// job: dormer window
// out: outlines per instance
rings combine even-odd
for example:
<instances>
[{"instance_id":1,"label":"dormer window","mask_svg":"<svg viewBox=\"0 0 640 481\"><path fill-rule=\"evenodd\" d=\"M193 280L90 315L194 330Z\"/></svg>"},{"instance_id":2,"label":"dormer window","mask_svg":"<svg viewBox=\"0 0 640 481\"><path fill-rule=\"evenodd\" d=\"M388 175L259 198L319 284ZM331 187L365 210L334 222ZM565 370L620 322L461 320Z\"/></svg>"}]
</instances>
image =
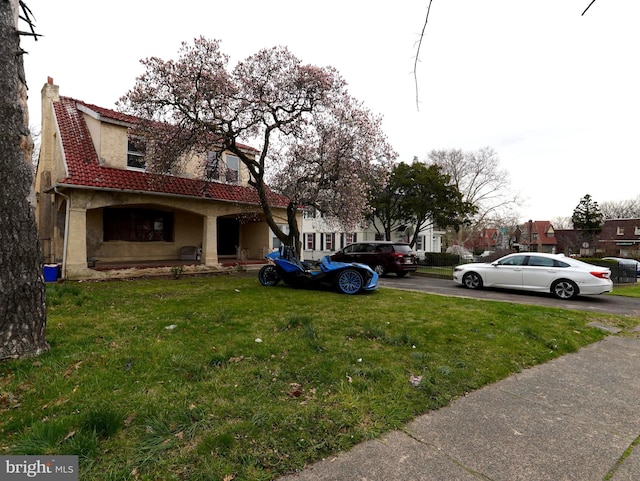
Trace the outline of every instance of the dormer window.
<instances>
[{"instance_id":1,"label":"dormer window","mask_svg":"<svg viewBox=\"0 0 640 481\"><path fill-rule=\"evenodd\" d=\"M134 170L144 170L146 165L144 156L145 158L146 145L142 138L130 136L128 140L127 159L127 168Z\"/></svg>"},{"instance_id":2,"label":"dormer window","mask_svg":"<svg viewBox=\"0 0 640 481\"><path fill-rule=\"evenodd\" d=\"M226 153L221 156L219 152L209 152L207 155L207 161L210 178L217 181L233 184L238 184L240 179L240 158L234 155Z\"/></svg>"},{"instance_id":3,"label":"dormer window","mask_svg":"<svg viewBox=\"0 0 640 481\"><path fill-rule=\"evenodd\" d=\"M240 161L238 157L233 155L225 154L226 166L226 182L236 184L238 184L239 180L239 165Z\"/></svg>"}]
</instances>

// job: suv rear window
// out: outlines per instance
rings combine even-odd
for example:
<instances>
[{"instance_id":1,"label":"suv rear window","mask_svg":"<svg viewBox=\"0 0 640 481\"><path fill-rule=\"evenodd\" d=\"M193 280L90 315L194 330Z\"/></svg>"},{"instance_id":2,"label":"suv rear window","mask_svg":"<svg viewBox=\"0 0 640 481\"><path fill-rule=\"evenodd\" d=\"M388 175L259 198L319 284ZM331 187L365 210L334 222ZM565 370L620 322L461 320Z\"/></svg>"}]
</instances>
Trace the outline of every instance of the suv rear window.
<instances>
[{"instance_id":1,"label":"suv rear window","mask_svg":"<svg viewBox=\"0 0 640 481\"><path fill-rule=\"evenodd\" d=\"M412 253L412 250L409 245L394 245L394 250L397 252L408 254Z\"/></svg>"}]
</instances>

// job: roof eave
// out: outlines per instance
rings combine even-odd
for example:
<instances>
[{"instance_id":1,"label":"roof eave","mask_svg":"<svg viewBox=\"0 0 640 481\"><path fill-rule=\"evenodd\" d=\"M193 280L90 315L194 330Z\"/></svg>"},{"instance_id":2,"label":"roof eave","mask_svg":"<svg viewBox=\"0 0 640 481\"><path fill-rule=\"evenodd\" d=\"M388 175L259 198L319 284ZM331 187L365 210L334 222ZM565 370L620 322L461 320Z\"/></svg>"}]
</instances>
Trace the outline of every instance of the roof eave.
<instances>
[{"instance_id":1,"label":"roof eave","mask_svg":"<svg viewBox=\"0 0 640 481\"><path fill-rule=\"evenodd\" d=\"M77 190L84 190L121 193L148 195L160 197L167 197L193 200L210 201L232 204L241 204L255 206L260 206L260 204L256 202L241 201L235 200L223 199L206 196L194 196L182 194L176 194L141 190L123 189L100 187L61 183L57 183L43 191L47 193L61 188ZM285 208L285 206L274 205L273 208Z\"/></svg>"}]
</instances>

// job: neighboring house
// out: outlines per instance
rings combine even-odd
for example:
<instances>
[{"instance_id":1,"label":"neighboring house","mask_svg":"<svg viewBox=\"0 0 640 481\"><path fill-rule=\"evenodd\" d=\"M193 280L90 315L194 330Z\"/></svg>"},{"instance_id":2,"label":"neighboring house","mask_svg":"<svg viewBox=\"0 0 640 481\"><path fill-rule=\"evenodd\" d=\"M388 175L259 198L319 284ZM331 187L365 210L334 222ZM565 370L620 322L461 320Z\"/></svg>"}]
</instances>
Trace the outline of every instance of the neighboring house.
<instances>
[{"instance_id":1,"label":"neighboring house","mask_svg":"<svg viewBox=\"0 0 640 481\"><path fill-rule=\"evenodd\" d=\"M604 221L603 227L601 231L597 236L597 251L606 256L635 258L640 260L640 219L610 219Z\"/></svg>"},{"instance_id":2,"label":"neighboring house","mask_svg":"<svg viewBox=\"0 0 640 481\"><path fill-rule=\"evenodd\" d=\"M62 277L75 278L93 275L89 265L116 263L134 265L141 262L191 259L214 268L223 259L262 259L273 247L272 234L264 218L255 189L248 185L249 173L237 157L225 152L222 157L222 167L217 172L218 181L206 182L200 176L206 160L206 154L187 157L184 172L177 175L164 175L147 172L144 141L131 135L131 128L138 122L137 118L60 95L58 88L50 77L42 90L42 116L41 147L35 180L37 222L46 262L62 264ZM286 198L270 192L270 201L277 222L286 224ZM242 146L250 156L257 153L253 148Z\"/></svg>"},{"instance_id":3,"label":"neighboring house","mask_svg":"<svg viewBox=\"0 0 640 481\"><path fill-rule=\"evenodd\" d=\"M569 255L594 256L603 257L605 256L640 259L640 219L609 219L604 221L601 232L586 238L581 231L572 229L556 231L559 251Z\"/></svg>"},{"instance_id":4,"label":"neighboring house","mask_svg":"<svg viewBox=\"0 0 640 481\"><path fill-rule=\"evenodd\" d=\"M342 232L327 224L314 210L306 210L303 215L302 228L302 239L303 259L308 260L318 260L325 256L333 253L352 243L373 240L384 240L384 236L380 234L370 225L364 226L357 231L349 232ZM442 252L442 236L446 233L429 227L422 230L418 236L414 249L422 258L425 252ZM412 234L405 226L399 226L392 231L392 241L409 242Z\"/></svg>"},{"instance_id":5,"label":"neighboring house","mask_svg":"<svg viewBox=\"0 0 640 481\"><path fill-rule=\"evenodd\" d=\"M549 253L556 253L557 249L557 241L555 237L555 230L549 221L531 221L531 220L516 229L515 234L515 242L511 245L521 251L525 251Z\"/></svg>"},{"instance_id":6,"label":"neighboring house","mask_svg":"<svg viewBox=\"0 0 640 481\"><path fill-rule=\"evenodd\" d=\"M557 253L563 253L568 256L572 256L581 255L581 252L586 252L584 248L583 249L584 242L581 237L580 232L572 229L557 229L555 232L555 236L557 243Z\"/></svg>"},{"instance_id":7,"label":"neighboring house","mask_svg":"<svg viewBox=\"0 0 640 481\"><path fill-rule=\"evenodd\" d=\"M468 241L464 244L466 249L472 252L480 253L488 251L495 251L509 249L510 239L508 228L504 227L499 228L484 228L472 241Z\"/></svg>"}]
</instances>

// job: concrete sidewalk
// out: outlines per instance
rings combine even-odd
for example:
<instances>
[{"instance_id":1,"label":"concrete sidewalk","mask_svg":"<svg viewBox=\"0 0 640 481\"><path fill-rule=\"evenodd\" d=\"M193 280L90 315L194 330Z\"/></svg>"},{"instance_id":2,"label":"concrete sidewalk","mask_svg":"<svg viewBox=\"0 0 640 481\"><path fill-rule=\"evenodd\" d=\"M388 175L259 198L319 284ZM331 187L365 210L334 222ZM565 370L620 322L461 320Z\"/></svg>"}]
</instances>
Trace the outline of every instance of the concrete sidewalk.
<instances>
[{"instance_id":1,"label":"concrete sidewalk","mask_svg":"<svg viewBox=\"0 0 640 481\"><path fill-rule=\"evenodd\" d=\"M550 362L519 373L455 401L449 406L417 418L402 430L391 432L378 440L366 442L347 452L314 464L300 473L283 477L281 481L327 480L336 481L454 480L529 481L604 481L640 480L640 338L609 337L602 341Z\"/></svg>"}]
</instances>

